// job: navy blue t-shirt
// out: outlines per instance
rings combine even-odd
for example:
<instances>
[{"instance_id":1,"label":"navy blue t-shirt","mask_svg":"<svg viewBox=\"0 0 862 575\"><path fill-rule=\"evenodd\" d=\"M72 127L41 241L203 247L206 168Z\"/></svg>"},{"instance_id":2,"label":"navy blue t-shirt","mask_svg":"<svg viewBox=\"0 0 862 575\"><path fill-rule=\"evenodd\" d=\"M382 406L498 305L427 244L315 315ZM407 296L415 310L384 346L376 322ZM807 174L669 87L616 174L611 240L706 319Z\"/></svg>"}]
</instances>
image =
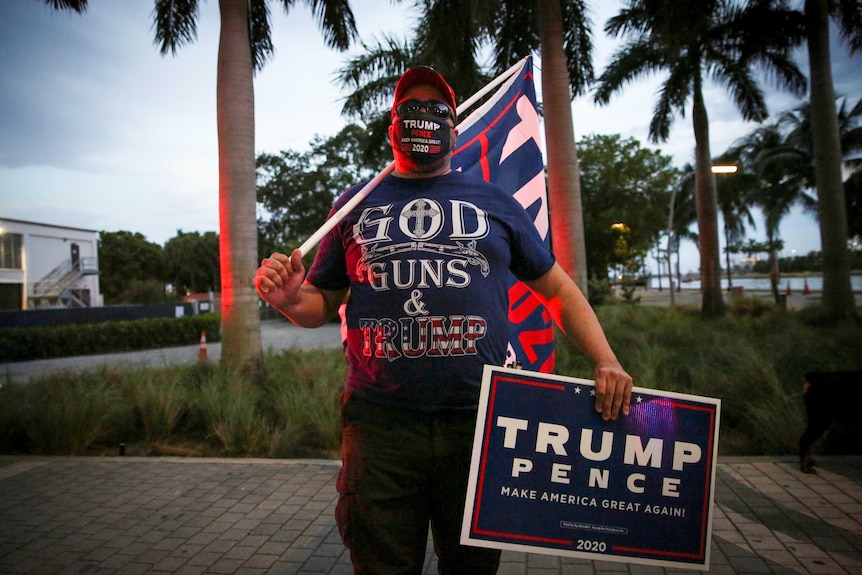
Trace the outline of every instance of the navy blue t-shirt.
<instances>
[{"instance_id":1,"label":"navy blue t-shirt","mask_svg":"<svg viewBox=\"0 0 862 575\"><path fill-rule=\"evenodd\" d=\"M476 408L484 364L503 365L508 340L508 270L523 280L537 279L551 269L555 260L522 207L503 189L458 172L432 178L406 179L389 175L323 239L306 281L323 290L351 289L346 312L348 372L346 390L375 402L421 410ZM346 191L334 204L333 213L362 188L361 184Z\"/></svg>"}]
</instances>

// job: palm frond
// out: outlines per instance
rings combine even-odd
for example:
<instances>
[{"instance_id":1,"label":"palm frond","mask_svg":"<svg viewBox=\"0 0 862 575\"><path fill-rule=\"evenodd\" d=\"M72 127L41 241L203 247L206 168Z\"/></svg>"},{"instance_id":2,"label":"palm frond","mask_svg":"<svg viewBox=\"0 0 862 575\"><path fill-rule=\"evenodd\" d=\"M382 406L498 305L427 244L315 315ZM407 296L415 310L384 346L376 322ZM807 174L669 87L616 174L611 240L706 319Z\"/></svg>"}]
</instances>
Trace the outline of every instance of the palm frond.
<instances>
[{"instance_id":1,"label":"palm frond","mask_svg":"<svg viewBox=\"0 0 862 575\"><path fill-rule=\"evenodd\" d=\"M604 30L609 36L616 37L628 35L642 35L650 33L650 22L646 10L641 6L635 6L621 10L617 15L612 17L605 23Z\"/></svg>"},{"instance_id":2,"label":"palm frond","mask_svg":"<svg viewBox=\"0 0 862 575\"><path fill-rule=\"evenodd\" d=\"M155 43L159 45L160 53L164 55L169 52L175 56L180 47L195 40L197 36L196 25L198 14L198 0L156 0L154 11Z\"/></svg>"},{"instance_id":3,"label":"palm frond","mask_svg":"<svg viewBox=\"0 0 862 575\"><path fill-rule=\"evenodd\" d=\"M846 42L852 54L862 50L862 4L857 0L837 0L833 5L832 15L838 25L840 37Z\"/></svg>"},{"instance_id":4,"label":"palm frond","mask_svg":"<svg viewBox=\"0 0 862 575\"><path fill-rule=\"evenodd\" d=\"M249 37L252 54L253 65L255 72L259 71L265 64L269 58L274 52L274 48L271 37L270 14L268 5L266 0L250 0L249 5L248 21L249 25Z\"/></svg>"},{"instance_id":5,"label":"palm frond","mask_svg":"<svg viewBox=\"0 0 862 575\"><path fill-rule=\"evenodd\" d=\"M325 43L329 47L343 51L349 48L351 43L359 37L354 16L349 4L349 0L304 0L304 3L310 7L324 36ZM282 0L287 13L294 2L290 0Z\"/></svg>"},{"instance_id":6,"label":"palm frond","mask_svg":"<svg viewBox=\"0 0 862 575\"><path fill-rule=\"evenodd\" d=\"M502 10L493 10L494 18L482 25L483 38L491 42L494 53L493 68L494 73L501 73L510 67L521 58L539 50L541 43L536 25L537 17L535 3L519 1L503 1Z\"/></svg>"},{"instance_id":7,"label":"palm frond","mask_svg":"<svg viewBox=\"0 0 862 575\"><path fill-rule=\"evenodd\" d=\"M681 117L685 117L687 104L692 93L693 76L699 72L696 66L692 66L686 61L681 61L671 69L667 79L662 84L654 109L649 132L650 140L655 143L667 141L675 113L679 113Z\"/></svg>"},{"instance_id":8,"label":"palm frond","mask_svg":"<svg viewBox=\"0 0 862 575\"><path fill-rule=\"evenodd\" d=\"M636 79L649 75L662 69L665 65L664 55L647 39L641 39L627 43L614 54L611 61L598 79L594 94L594 101L599 104L607 104L614 93Z\"/></svg>"},{"instance_id":9,"label":"palm frond","mask_svg":"<svg viewBox=\"0 0 862 575\"><path fill-rule=\"evenodd\" d=\"M563 2L563 10L564 48L572 91L575 96L583 95L595 78L592 60L593 48L591 29L592 23L588 13L586 3L581 0L574 0L567 2Z\"/></svg>"},{"instance_id":10,"label":"palm frond","mask_svg":"<svg viewBox=\"0 0 862 575\"><path fill-rule=\"evenodd\" d=\"M383 40L373 45L362 44L364 51L358 55L348 60L346 64L336 72L335 81L352 92L343 100L342 115L356 119L367 118L383 110L388 112L395 86L400 76L415 60L415 52L409 44L389 36L384 36Z\"/></svg>"},{"instance_id":11,"label":"palm frond","mask_svg":"<svg viewBox=\"0 0 862 575\"><path fill-rule=\"evenodd\" d=\"M44 0L46 5L50 6L56 10L66 10L82 13L87 9L88 0Z\"/></svg>"},{"instance_id":12,"label":"palm frond","mask_svg":"<svg viewBox=\"0 0 862 575\"><path fill-rule=\"evenodd\" d=\"M839 109L839 129L841 140L841 145L842 153L846 161L855 166L861 161L858 155L862 150L862 98L860 98L850 110L847 110L847 98L842 98L841 105Z\"/></svg>"},{"instance_id":13,"label":"palm frond","mask_svg":"<svg viewBox=\"0 0 862 575\"><path fill-rule=\"evenodd\" d=\"M425 1L426 8L421 14L414 29L414 50L418 60L412 65L428 65L440 72L454 89L456 94L472 93L481 86L477 79L480 75L480 68L478 63L481 34L474 18L470 0L437 0L432 2Z\"/></svg>"},{"instance_id":14,"label":"palm frond","mask_svg":"<svg viewBox=\"0 0 862 575\"><path fill-rule=\"evenodd\" d=\"M749 69L734 60L722 57L718 60L714 60L710 68L711 74L714 81L724 86L726 90L730 95L745 121L763 122L768 116L768 111L763 91L751 73Z\"/></svg>"}]
</instances>

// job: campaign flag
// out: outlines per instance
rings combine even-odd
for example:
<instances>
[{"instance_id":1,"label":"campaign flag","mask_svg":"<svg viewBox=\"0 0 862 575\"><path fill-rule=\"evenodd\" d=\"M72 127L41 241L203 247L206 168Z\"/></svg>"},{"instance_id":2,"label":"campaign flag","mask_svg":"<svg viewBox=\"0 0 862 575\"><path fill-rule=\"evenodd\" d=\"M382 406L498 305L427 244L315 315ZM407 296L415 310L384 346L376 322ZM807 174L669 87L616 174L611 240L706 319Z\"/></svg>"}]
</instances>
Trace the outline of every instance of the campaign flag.
<instances>
[{"instance_id":1,"label":"campaign flag","mask_svg":"<svg viewBox=\"0 0 862 575\"><path fill-rule=\"evenodd\" d=\"M513 195L533 219L535 226L546 243L550 246L548 207L539 123L532 69L532 58L528 57L519 71L503 84L490 99L468 116L459 126L458 144L452 155L452 168L476 176L501 187ZM553 371L554 363L553 322L549 314L527 287L511 275L509 291L509 345L505 365L520 364L524 369L548 373Z\"/></svg>"}]
</instances>

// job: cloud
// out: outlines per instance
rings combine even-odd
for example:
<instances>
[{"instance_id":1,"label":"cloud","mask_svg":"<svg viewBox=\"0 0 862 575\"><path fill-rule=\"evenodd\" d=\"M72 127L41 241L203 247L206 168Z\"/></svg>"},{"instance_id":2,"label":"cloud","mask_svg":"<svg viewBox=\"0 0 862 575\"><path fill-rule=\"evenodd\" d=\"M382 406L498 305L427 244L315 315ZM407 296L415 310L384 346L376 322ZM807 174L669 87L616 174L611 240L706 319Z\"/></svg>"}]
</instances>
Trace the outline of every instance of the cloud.
<instances>
[{"instance_id":1,"label":"cloud","mask_svg":"<svg viewBox=\"0 0 862 575\"><path fill-rule=\"evenodd\" d=\"M0 102L10 105L13 112L0 115L0 126L18 136L11 141L3 137L0 152L0 166L18 166L40 164L70 167L76 165L91 151L116 134L117 118L109 102L117 86L116 76L128 65L129 54L122 41L130 40L128 7L105 14L97 10L94 17L52 12L49 7L35 2L4 3L0 33L4 48L0 58L8 81L0 95ZM110 16L112 33L107 35L102 28L105 16Z\"/></svg>"}]
</instances>

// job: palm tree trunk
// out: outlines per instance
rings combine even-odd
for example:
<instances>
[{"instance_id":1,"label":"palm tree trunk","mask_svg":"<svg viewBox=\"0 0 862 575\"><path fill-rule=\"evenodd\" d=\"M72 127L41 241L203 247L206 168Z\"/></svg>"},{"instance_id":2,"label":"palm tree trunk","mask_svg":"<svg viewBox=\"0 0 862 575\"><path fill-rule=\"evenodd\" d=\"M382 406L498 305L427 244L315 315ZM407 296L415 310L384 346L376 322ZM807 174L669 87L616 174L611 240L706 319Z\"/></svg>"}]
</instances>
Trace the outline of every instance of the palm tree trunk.
<instances>
[{"instance_id":1,"label":"palm tree trunk","mask_svg":"<svg viewBox=\"0 0 862 575\"><path fill-rule=\"evenodd\" d=\"M731 262L730 259L730 241L728 228L725 222L724 232L725 230L725 250L726 272L726 276L728 280L728 292L732 292L733 285L732 284Z\"/></svg>"},{"instance_id":2,"label":"palm tree trunk","mask_svg":"<svg viewBox=\"0 0 862 575\"><path fill-rule=\"evenodd\" d=\"M219 0L221 24L217 71L217 114L219 170L220 251L222 299L222 345L221 362L225 367L260 373L263 366L258 300L252 281L257 264L256 191L255 187L253 67L248 31L248 0Z\"/></svg>"},{"instance_id":3,"label":"palm tree trunk","mask_svg":"<svg viewBox=\"0 0 862 575\"><path fill-rule=\"evenodd\" d=\"M693 93L693 110L692 114L696 146L695 152L696 162L696 205L699 240L700 262L700 271L702 290L702 300L701 317L706 318L721 317L724 313L724 305L720 284L720 264L719 241L717 218L717 195L714 177L711 171L711 160L708 117L704 101L700 75L695 78Z\"/></svg>"},{"instance_id":4,"label":"palm tree trunk","mask_svg":"<svg viewBox=\"0 0 862 575\"><path fill-rule=\"evenodd\" d=\"M667 264L667 270L669 282L670 298L670 305L675 306L674 281L674 277L672 267L673 243L673 229L675 200L677 192L677 184L675 184L672 189L670 198L667 231L667 242L666 246Z\"/></svg>"},{"instance_id":5,"label":"palm tree trunk","mask_svg":"<svg viewBox=\"0 0 862 575\"><path fill-rule=\"evenodd\" d=\"M779 266L779 254L776 248L775 229L767 229L767 240L769 248L768 256L770 285L773 297L776 304L780 303L779 285L780 281Z\"/></svg>"},{"instance_id":6,"label":"palm tree trunk","mask_svg":"<svg viewBox=\"0 0 862 575\"><path fill-rule=\"evenodd\" d=\"M841 169L841 148L832 74L829 41L828 0L805 0L805 11L807 27L810 76L810 99L812 131L815 160L815 176L818 195L823 276L823 304L827 315L835 321L855 316L855 303L850 278L849 265L847 220Z\"/></svg>"},{"instance_id":7,"label":"palm tree trunk","mask_svg":"<svg viewBox=\"0 0 862 575\"><path fill-rule=\"evenodd\" d=\"M587 295L587 267L581 194L578 163L571 107L570 79L563 44L562 16L559 1L537 1L542 55L542 87L548 162L547 169L552 247L558 262L577 284L583 293Z\"/></svg>"}]
</instances>

